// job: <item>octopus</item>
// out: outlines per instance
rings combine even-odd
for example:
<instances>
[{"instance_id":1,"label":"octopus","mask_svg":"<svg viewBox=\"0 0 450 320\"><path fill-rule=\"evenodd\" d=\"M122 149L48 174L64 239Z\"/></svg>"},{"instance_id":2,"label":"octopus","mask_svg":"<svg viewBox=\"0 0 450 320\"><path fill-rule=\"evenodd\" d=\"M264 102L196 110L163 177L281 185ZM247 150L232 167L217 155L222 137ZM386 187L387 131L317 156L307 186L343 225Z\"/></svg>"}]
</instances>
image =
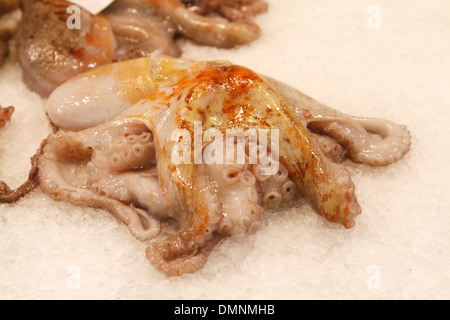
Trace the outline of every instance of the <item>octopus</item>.
<instances>
[{"instance_id":1,"label":"octopus","mask_svg":"<svg viewBox=\"0 0 450 320\"><path fill-rule=\"evenodd\" d=\"M43 141L32 161L32 169L28 181L18 190L10 190L4 183L0 202L15 201L38 185L51 198L80 206L105 209L126 225L134 237L148 244L145 255L155 268L169 277L196 272L204 266L212 249L226 237L256 233L266 211L293 204L298 197L306 197L314 209L327 220L351 229L362 210L355 195L355 187L343 160L374 166L385 166L402 159L410 147L411 136L406 127L386 120L350 116L328 107L295 89L271 78L227 61L197 61L154 54L150 56L102 66L73 78L55 90L48 100L47 109L50 120L60 129ZM165 238L160 232L165 225L175 226L172 232Z\"/></svg>"},{"instance_id":2,"label":"octopus","mask_svg":"<svg viewBox=\"0 0 450 320\"><path fill-rule=\"evenodd\" d=\"M16 31L21 17L21 13L19 8L19 4L20 0L0 0L0 65L5 59L9 53L9 46L8 41L12 38Z\"/></svg>"},{"instance_id":3,"label":"octopus","mask_svg":"<svg viewBox=\"0 0 450 320\"><path fill-rule=\"evenodd\" d=\"M67 9L73 4L64 0L22 0L23 16L16 37L16 52L23 71L23 79L29 88L47 98L55 88L71 78L83 72L109 63L147 56L157 50L163 54L179 58L181 51L175 40L180 37L184 37L202 45L230 48L246 44L255 40L260 36L261 30L251 19L254 15L267 11L267 4L261 0L180 1L176 0L117 0L103 12L95 16L82 9L79 16L80 27L67 28L73 12Z\"/></svg>"}]
</instances>

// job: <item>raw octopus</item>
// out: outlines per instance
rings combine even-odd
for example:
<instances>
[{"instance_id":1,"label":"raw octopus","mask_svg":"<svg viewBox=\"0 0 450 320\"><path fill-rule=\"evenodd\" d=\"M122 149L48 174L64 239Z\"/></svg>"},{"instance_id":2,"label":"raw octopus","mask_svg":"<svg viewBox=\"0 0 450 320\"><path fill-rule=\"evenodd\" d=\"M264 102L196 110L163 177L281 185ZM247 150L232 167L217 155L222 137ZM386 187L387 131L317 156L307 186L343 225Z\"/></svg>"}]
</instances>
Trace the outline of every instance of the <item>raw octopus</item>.
<instances>
[{"instance_id":1,"label":"raw octopus","mask_svg":"<svg viewBox=\"0 0 450 320\"><path fill-rule=\"evenodd\" d=\"M117 0L101 14L94 16L82 9L80 16L80 29L68 29L67 22L72 13L67 8L72 4L64 0L22 0L23 17L16 38L18 60L22 68L24 81L30 89L46 97L58 86L76 75L104 64L147 56L156 50L164 54L176 57L180 56L181 51L175 42L176 37L183 36L199 44L228 48L248 43L258 38L261 32L260 28L251 20L252 16L267 10L267 6L263 0L241 0L201 1L200 7L189 1L189 8L177 0Z\"/></svg>"},{"instance_id":2,"label":"raw octopus","mask_svg":"<svg viewBox=\"0 0 450 320\"><path fill-rule=\"evenodd\" d=\"M15 108L11 106L6 108L2 108L0 105L0 128L4 127L6 124L6 123L10 121L11 117L14 112Z\"/></svg>"},{"instance_id":3,"label":"raw octopus","mask_svg":"<svg viewBox=\"0 0 450 320\"><path fill-rule=\"evenodd\" d=\"M13 36L17 29L21 14L20 10L18 9L20 0L0 0L0 65L8 55L9 51L9 47L8 42Z\"/></svg>"},{"instance_id":4,"label":"raw octopus","mask_svg":"<svg viewBox=\"0 0 450 320\"><path fill-rule=\"evenodd\" d=\"M105 209L127 225L132 234L143 242L159 236L162 222L177 221L178 231L163 240L152 240L146 249L146 256L154 267L170 277L195 272L203 267L211 250L223 239L236 234L255 234L267 208L290 204L301 195L307 198L316 211L330 221L351 229L361 211L349 172L341 162L346 159L373 166L387 165L401 159L409 150L411 137L406 127L384 120L349 116L327 107L293 88L244 67L223 61L207 62L181 59L155 54L149 57L106 65L73 78L55 90L48 100L47 110L50 120L61 129L44 140L33 160L29 181L16 192L4 185L0 203L18 199L18 193L24 195L37 185L52 198L77 205Z\"/></svg>"}]
</instances>

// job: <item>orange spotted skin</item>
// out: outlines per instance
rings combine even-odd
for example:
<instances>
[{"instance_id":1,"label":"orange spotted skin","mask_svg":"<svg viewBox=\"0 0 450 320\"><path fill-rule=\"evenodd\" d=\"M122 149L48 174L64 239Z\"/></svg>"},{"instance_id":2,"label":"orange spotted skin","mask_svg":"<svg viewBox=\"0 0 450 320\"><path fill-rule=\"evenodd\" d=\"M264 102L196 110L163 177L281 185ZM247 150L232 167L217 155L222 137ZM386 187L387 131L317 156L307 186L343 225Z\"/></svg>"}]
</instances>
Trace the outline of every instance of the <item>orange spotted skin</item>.
<instances>
[{"instance_id":1,"label":"orange spotted skin","mask_svg":"<svg viewBox=\"0 0 450 320\"><path fill-rule=\"evenodd\" d=\"M330 221L342 224L347 228L354 226L353 218L361 212L354 193L354 187L345 168L332 164L324 155L308 131L292 113L282 99L263 77L247 68L227 63L209 62L191 65L191 71L183 75L178 74L176 82L172 83L171 91L160 89L158 83L163 82L174 71L170 68L161 68L159 74L154 77L155 90L144 98L154 112L173 109L175 116L170 126L175 129L186 129L193 140L195 134L194 122L201 121L203 136L208 129L215 129L225 134L227 129L278 129L280 136L280 161L288 169L290 177L296 184L299 191L308 197L315 209ZM177 199L172 201L172 208L176 211L186 213L179 218L181 229L165 241L151 246L147 250L147 257L155 267L169 275L178 275L185 267L173 262L178 258L190 256L198 250L195 258L202 256L198 254L218 237L209 235L217 228L212 208L202 185L209 184L204 175L205 165L194 164L194 145L191 145L192 164L175 165L171 164L160 167L159 175L163 185L172 180L172 188L163 188L163 193L176 195ZM168 159L173 145L167 142L159 143L160 153L158 163L163 163L162 159ZM155 126L153 113L149 112L144 117ZM203 141L204 148L210 141ZM158 130L155 134L158 141Z\"/></svg>"},{"instance_id":2,"label":"orange spotted skin","mask_svg":"<svg viewBox=\"0 0 450 320\"><path fill-rule=\"evenodd\" d=\"M227 129L278 129L280 135L279 146L280 162L288 169L290 178L295 182L299 191L309 198L314 208L328 220L343 225L348 229L354 225L353 219L362 212L355 195L355 188L345 167L334 163L325 156L313 138L310 132L294 114L281 97L265 78L247 68L225 62L189 62L187 68L177 68L177 63L171 59L161 60L157 73L152 75L153 81L147 81L149 86L143 86L142 92L148 89L147 94L142 96L143 100L152 105L152 111L174 108L176 115L172 127L178 129L187 129L192 139L194 138L194 122L198 121L202 123L203 134L208 130L213 128L225 134ZM193 169L173 165L170 170L173 178L181 188L192 188ZM132 69L150 62L146 59L134 63L134 67L128 62ZM168 157L170 157L170 147L160 145ZM153 121L152 112L143 115L149 122ZM135 91L130 90L134 99L140 96ZM169 78L170 82L171 91L165 90ZM204 140L203 147L209 142Z\"/></svg>"},{"instance_id":3,"label":"orange spotted skin","mask_svg":"<svg viewBox=\"0 0 450 320\"><path fill-rule=\"evenodd\" d=\"M178 58L182 53L175 40L182 36L202 45L231 48L254 41L260 36L261 30L250 18L267 10L267 5L261 0L252 0L244 6L234 6L224 10L215 4L206 12L201 13L177 0L116 0L98 15L93 15L82 8L78 12L67 10L74 4L67 0L20 0L23 14L16 37L16 49L19 62L23 70L24 79L29 88L46 98L60 85L79 74L105 64L147 56L157 51ZM9 11L17 7L19 1L2 1L2 8ZM258 2L258 6L249 6L252 1ZM222 15L223 19L217 19L216 14ZM234 18L230 11L239 14Z\"/></svg>"},{"instance_id":4,"label":"orange spotted skin","mask_svg":"<svg viewBox=\"0 0 450 320\"><path fill-rule=\"evenodd\" d=\"M24 80L29 88L47 98L55 88L76 75L99 66L113 62L113 40L111 34L111 26L103 15L93 16L81 9L81 29L71 29L67 28L67 22L71 14L67 12L67 8L73 3L63 0L22 0L23 17L16 36L16 41L18 60L23 70Z\"/></svg>"},{"instance_id":5,"label":"orange spotted skin","mask_svg":"<svg viewBox=\"0 0 450 320\"><path fill-rule=\"evenodd\" d=\"M0 128L4 127L10 120L12 115L13 114L15 109L11 106L6 108L2 108L0 105Z\"/></svg>"},{"instance_id":6,"label":"orange spotted skin","mask_svg":"<svg viewBox=\"0 0 450 320\"><path fill-rule=\"evenodd\" d=\"M362 212L355 195L355 187L351 181L349 172L342 166L333 163L326 158L309 131L293 113L273 87L261 76L247 68L227 63L210 62L192 65L192 74L180 78L173 87L173 91L169 94L157 89L146 97L147 101L159 100L158 108L176 108L175 128L189 130L192 139L194 135L194 121L201 121L203 133L212 128L225 134L227 129L278 129L280 134L279 148L280 162L288 169L290 177L296 184L300 192L309 198L314 208L330 221L341 224L348 228L354 225L353 219ZM192 188L192 179L179 179L184 187ZM175 176L179 177L185 175L178 172ZM173 166L172 171L180 169Z\"/></svg>"},{"instance_id":7,"label":"orange spotted skin","mask_svg":"<svg viewBox=\"0 0 450 320\"><path fill-rule=\"evenodd\" d=\"M106 111L106 122L49 138L45 156L39 156L40 181L50 193L55 189L48 181L54 181L53 167L60 168L62 164L57 161L66 155L62 162L67 163L67 159L78 160L77 155L89 158L91 153L109 160L111 156L101 154L103 147L93 152L91 148L110 140L116 149L125 129L138 135L143 131L152 134L152 163L158 186L157 192L165 206L159 212L158 219L175 219L179 225L178 231L161 242L151 243L146 250L146 255L154 267L169 276L176 276L199 270L206 262L208 254L221 238L229 236L226 227L249 234L263 217L264 207L271 205L265 199L267 185L280 178L280 198L285 185L300 192L310 201L314 209L328 220L350 228L354 226L354 219L361 211L348 170L341 164L335 163L324 154L314 135L305 124L305 119L315 116L307 111L297 113L291 103L269 79L246 68L223 61L205 62L173 58L156 54L151 57L112 64L87 72L67 82L57 95L65 99L74 87L94 91L96 97L89 106L101 115ZM245 161L239 174L231 177L227 169L239 168L239 163L208 163L205 158L218 134L226 137L231 130L234 138L256 139L259 149L275 162L277 154L282 165L265 180L262 172L257 170L265 165L260 157L257 162ZM134 227L136 219L111 206L110 202L97 202L98 187L94 192L93 205L111 210L140 235L139 227ZM107 114L112 101L123 101L123 107L118 114ZM103 162L92 161L84 166L96 172L96 165L104 167ZM79 204L75 193L58 197ZM73 140L74 135L90 141L85 147L80 140ZM250 159L250 145L245 145L244 155ZM183 161L175 161L173 156L183 154ZM73 125L71 118L66 116L67 125ZM255 181L245 180L244 173ZM235 155L225 150L226 157ZM90 188L80 191L85 196ZM60 155L53 150L62 150ZM268 142L263 139L267 133Z\"/></svg>"}]
</instances>

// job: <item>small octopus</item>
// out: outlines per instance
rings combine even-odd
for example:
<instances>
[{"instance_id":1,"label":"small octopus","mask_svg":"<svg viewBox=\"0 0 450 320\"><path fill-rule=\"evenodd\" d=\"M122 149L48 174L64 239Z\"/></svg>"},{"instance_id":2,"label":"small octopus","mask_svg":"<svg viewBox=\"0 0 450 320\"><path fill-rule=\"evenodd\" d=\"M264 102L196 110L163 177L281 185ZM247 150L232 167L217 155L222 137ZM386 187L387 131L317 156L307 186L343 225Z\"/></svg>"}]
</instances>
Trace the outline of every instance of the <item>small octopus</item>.
<instances>
[{"instance_id":1,"label":"small octopus","mask_svg":"<svg viewBox=\"0 0 450 320\"><path fill-rule=\"evenodd\" d=\"M154 267L169 277L195 272L203 267L212 249L224 238L238 234L252 234L256 232L266 209L291 204L300 196L306 197L316 211L332 222L351 228L361 211L350 174L342 162L346 159L371 166L385 166L403 158L410 148L411 136L406 127L386 120L350 116L329 108L289 86L244 67L221 61L206 62L175 58L156 54L149 57L106 65L78 76L56 89L48 100L47 111L50 119L60 130L46 138L32 160L33 168L28 181L20 188L23 195L37 185L52 198L81 206L105 209L127 225L131 233L142 242L159 236L163 222L175 222L179 229L165 239L150 241L145 255ZM0 202L17 201L18 194L5 187Z\"/></svg>"},{"instance_id":2,"label":"small octopus","mask_svg":"<svg viewBox=\"0 0 450 320\"><path fill-rule=\"evenodd\" d=\"M176 42L176 38L183 37L202 45L230 48L246 44L260 37L261 29L250 19L255 15L267 11L267 4L262 0L210 0L204 1L152 0L117 0L100 14L94 15L82 9L80 13L80 28L68 28L67 22L71 16L69 8L72 4L64 0L22 0L23 17L16 35L16 49L18 60L23 71L23 79L29 88L47 98L55 88L76 75L104 64L147 56L158 49L161 54L178 57L182 54Z\"/></svg>"}]
</instances>

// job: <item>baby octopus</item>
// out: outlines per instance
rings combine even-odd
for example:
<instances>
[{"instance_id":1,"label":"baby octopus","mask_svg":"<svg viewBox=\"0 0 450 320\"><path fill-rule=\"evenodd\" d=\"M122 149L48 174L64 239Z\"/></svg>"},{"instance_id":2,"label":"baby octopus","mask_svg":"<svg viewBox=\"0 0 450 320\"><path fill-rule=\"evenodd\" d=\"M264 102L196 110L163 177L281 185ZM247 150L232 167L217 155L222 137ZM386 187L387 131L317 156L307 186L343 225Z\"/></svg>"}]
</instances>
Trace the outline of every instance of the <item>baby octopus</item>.
<instances>
[{"instance_id":1,"label":"baby octopus","mask_svg":"<svg viewBox=\"0 0 450 320\"><path fill-rule=\"evenodd\" d=\"M374 166L388 165L402 158L410 148L410 134L406 128L389 121L349 116L327 107L296 90L268 77L256 73L244 67L223 61L205 62L181 59L155 54L149 57L106 65L78 76L56 89L48 100L47 112L51 120L60 130L44 140L32 162L33 168L28 182L21 187L24 194L39 184L43 191L56 200L67 201L75 205L106 209L127 225L131 233L139 240L146 241L159 236L163 222L177 221L178 229L165 239L153 240L146 249L146 256L154 267L168 276L176 276L197 271L203 267L211 250L224 238L237 234L254 234L263 218L265 209L288 204L301 195L305 196L316 210L328 220L350 228L354 226L354 218L361 213L349 172L340 161L346 159ZM0 201L5 202L19 196L4 185Z\"/></svg>"},{"instance_id":2,"label":"baby octopus","mask_svg":"<svg viewBox=\"0 0 450 320\"><path fill-rule=\"evenodd\" d=\"M267 11L267 4L262 0L212 0L194 1L164 0L117 0L100 14L95 16L82 9L79 18L80 24L79 28L68 28L68 22L72 14L68 8L73 4L64 0L22 0L23 16L16 37L16 49L18 60L22 68L24 81L30 89L46 97L57 87L74 76L103 64L147 56L157 50L166 55L178 57L182 54L174 39L184 37L202 45L229 48L249 43L260 36L261 30L251 19L254 15Z\"/></svg>"}]
</instances>

